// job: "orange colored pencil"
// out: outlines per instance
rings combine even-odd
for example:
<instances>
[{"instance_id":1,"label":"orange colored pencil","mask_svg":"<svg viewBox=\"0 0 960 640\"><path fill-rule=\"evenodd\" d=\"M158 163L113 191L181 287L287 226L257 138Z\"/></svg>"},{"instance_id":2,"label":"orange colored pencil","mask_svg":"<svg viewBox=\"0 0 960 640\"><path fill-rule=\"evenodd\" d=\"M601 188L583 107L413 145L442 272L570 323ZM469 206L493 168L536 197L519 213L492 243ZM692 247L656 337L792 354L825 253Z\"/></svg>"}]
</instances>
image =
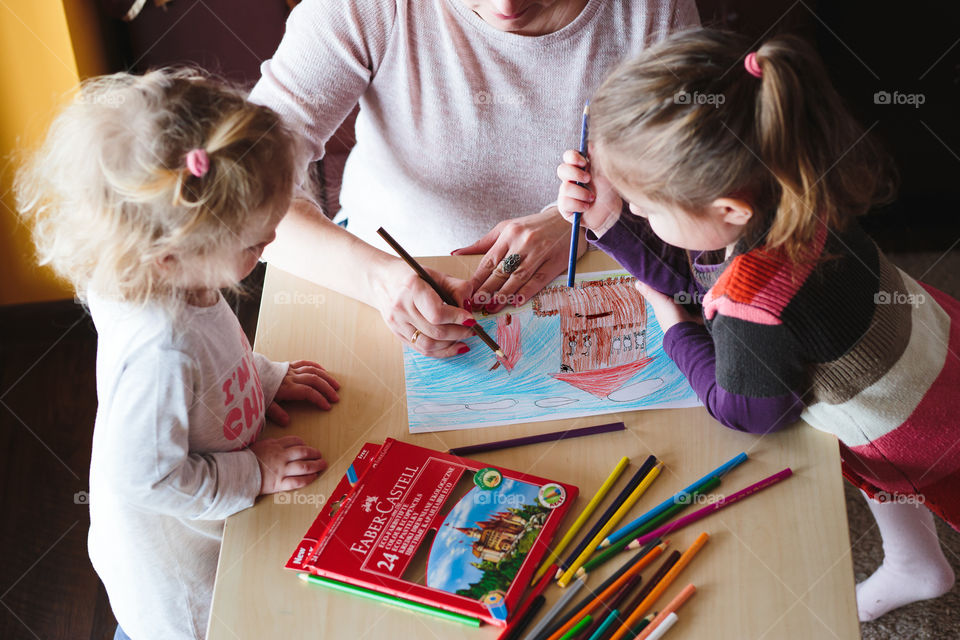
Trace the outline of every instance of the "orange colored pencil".
<instances>
[{"instance_id":1,"label":"orange colored pencil","mask_svg":"<svg viewBox=\"0 0 960 640\"><path fill-rule=\"evenodd\" d=\"M644 569L658 557L666 547L666 542L655 547L619 578L600 593L582 609L562 626L551 634L547 640L557 640L576 625L585 615L589 614L608 598L617 591L635 575Z\"/></svg>"},{"instance_id":2,"label":"orange colored pencil","mask_svg":"<svg viewBox=\"0 0 960 640\"><path fill-rule=\"evenodd\" d=\"M660 625L671 613L676 611L681 606L697 591L693 584L688 584L654 619L636 638L636 640L644 640L655 631L656 627Z\"/></svg>"},{"instance_id":3,"label":"orange colored pencil","mask_svg":"<svg viewBox=\"0 0 960 640\"><path fill-rule=\"evenodd\" d=\"M670 585L676 577L690 562L697 552L702 548L709 538L706 532L700 534L691 546L686 550L678 561L629 616L617 631L608 640L622 640L639 621L650 607Z\"/></svg>"}]
</instances>

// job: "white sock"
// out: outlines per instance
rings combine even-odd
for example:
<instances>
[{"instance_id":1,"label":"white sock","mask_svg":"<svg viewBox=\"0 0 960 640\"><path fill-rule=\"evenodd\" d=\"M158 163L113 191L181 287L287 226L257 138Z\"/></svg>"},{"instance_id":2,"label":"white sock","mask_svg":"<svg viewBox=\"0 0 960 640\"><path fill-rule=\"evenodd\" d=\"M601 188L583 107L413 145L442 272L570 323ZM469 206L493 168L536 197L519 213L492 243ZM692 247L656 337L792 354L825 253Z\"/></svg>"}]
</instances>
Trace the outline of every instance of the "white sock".
<instances>
[{"instance_id":1,"label":"white sock","mask_svg":"<svg viewBox=\"0 0 960 640\"><path fill-rule=\"evenodd\" d=\"M942 551L936 531L933 514L924 505L892 501L881 503L867 498L868 504L878 524L883 541L884 559L880 567L866 580L856 585L858 610L860 622L873 620L896 608L917 601L937 597L950 591L954 583L954 573Z\"/></svg>"}]
</instances>

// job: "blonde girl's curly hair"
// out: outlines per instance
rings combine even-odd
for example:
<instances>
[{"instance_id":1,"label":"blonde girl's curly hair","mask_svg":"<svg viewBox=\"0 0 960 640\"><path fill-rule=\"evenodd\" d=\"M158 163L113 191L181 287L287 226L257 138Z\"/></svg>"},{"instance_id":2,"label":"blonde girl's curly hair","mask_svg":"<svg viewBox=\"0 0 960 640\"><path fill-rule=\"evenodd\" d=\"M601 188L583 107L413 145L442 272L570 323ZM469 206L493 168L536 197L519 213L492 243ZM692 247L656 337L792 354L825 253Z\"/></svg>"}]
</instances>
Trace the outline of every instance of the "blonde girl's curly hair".
<instances>
[{"instance_id":1,"label":"blonde girl's curly hair","mask_svg":"<svg viewBox=\"0 0 960 640\"><path fill-rule=\"evenodd\" d=\"M591 136L599 169L618 183L632 186L653 201L681 206L694 213L719 197L742 197L752 204L755 214L746 232L769 249L781 247L791 259L799 259L820 223L838 231L851 219L893 196L896 175L889 158L846 110L815 51L800 38L787 35L772 37L754 52L761 78L747 71L744 61L752 46L749 40L733 33L703 29L678 33L644 51L639 58L623 63L608 76L591 102Z\"/></svg>"},{"instance_id":2,"label":"blonde girl's curly hair","mask_svg":"<svg viewBox=\"0 0 960 640\"><path fill-rule=\"evenodd\" d=\"M158 302L175 305L178 297L160 265L168 255L185 259L205 270L203 282L233 283L227 257L239 246L241 230L256 218L288 206L294 182L294 138L274 111L248 102L243 93L195 69L164 69L140 76L122 73L95 78L82 83L75 98L56 116L40 149L19 170L15 185L19 213L31 224L40 264L47 264L73 285L82 301L89 291L136 304ZM201 176L192 174L185 159L192 149L205 150L210 168Z\"/></svg>"}]
</instances>

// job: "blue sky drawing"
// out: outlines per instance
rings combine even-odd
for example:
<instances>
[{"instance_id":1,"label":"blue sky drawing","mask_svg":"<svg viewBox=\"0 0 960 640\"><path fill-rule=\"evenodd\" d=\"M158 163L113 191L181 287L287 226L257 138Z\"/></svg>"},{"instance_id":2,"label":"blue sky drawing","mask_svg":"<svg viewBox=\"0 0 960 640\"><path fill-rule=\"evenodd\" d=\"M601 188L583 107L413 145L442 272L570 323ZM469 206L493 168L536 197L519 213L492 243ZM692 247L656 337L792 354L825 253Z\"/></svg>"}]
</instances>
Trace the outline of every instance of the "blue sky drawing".
<instances>
[{"instance_id":1,"label":"blue sky drawing","mask_svg":"<svg viewBox=\"0 0 960 640\"><path fill-rule=\"evenodd\" d=\"M483 574L469 563L480 561L472 554L471 545L474 540L455 530L455 527L472 527L476 522L485 520L492 515L509 507L517 507L535 503L540 487L504 477L500 486L493 490L485 491L474 486L447 515L437 532L428 558L427 585L452 593L459 589L466 588L480 579ZM482 495L484 500L477 499Z\"/></svg>"},{"instance_id":2,"label":"blue sky drawing","mask_svg":"<svg viewBox=\"0 0 960 640\"><path fill-rule=\"evenodd\" d=\"M507 308L521 324L522 356L512 373L502 366L489 372L495 360L488 348L476 336L466 340L472 349L466 354L446 359L427 358L409 348L403 349L409 426L411 433L491 426L615 413L640 409L698 406L699 402L683 375L662 350L663 333L648 304L647 353L655 359L624 384L622 389L644 381L653 392L639 398L619 402L595 396L548 375L559 371L561 360L560 316L536 317L529 302L519 309ZM579 275L578 280L592 280L628 274L622 270ZM479 322L491 336L496 337L496 316L478 317ZM536 405L537 401L560 405L547 408ZM559 279L552 284L563 284Z\"/></svg>"}]
</instances>

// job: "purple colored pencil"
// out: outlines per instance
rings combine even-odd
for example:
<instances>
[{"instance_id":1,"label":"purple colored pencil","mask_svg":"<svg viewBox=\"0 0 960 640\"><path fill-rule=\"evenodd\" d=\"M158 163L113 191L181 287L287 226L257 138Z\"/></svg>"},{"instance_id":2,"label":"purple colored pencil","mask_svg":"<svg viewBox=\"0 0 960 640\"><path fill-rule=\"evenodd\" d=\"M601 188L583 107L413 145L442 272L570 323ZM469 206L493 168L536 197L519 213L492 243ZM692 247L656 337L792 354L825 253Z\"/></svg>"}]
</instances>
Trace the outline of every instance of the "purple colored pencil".
<instances>
[{"instance_id":1,"label":"purple colored pencil","mask_svg":"<svg viewBox=\"0 0 960 640\"><path fill-rule=\"evenodd\" d=\"M722 508L745 498L792 475L792 471L789 467L733 494L722 498L713 503L694 512L667 524L638 538L631 543L631 548L644 545L651 540L665 535L699 520Z\"/></svg>"},{"instance_id":2,"label":"purple colored pencil","mask_svg":"<svg viewBox=\"0 0 960 640\"><path fill-rule=\"evenodd\" d=\"M447 453L463 457L467 455L501 449L561 440L610 432L626 430L623 422L617 422L608 424L540 434L461 447L449 449Z\"/></svg>"}]
</instances>

